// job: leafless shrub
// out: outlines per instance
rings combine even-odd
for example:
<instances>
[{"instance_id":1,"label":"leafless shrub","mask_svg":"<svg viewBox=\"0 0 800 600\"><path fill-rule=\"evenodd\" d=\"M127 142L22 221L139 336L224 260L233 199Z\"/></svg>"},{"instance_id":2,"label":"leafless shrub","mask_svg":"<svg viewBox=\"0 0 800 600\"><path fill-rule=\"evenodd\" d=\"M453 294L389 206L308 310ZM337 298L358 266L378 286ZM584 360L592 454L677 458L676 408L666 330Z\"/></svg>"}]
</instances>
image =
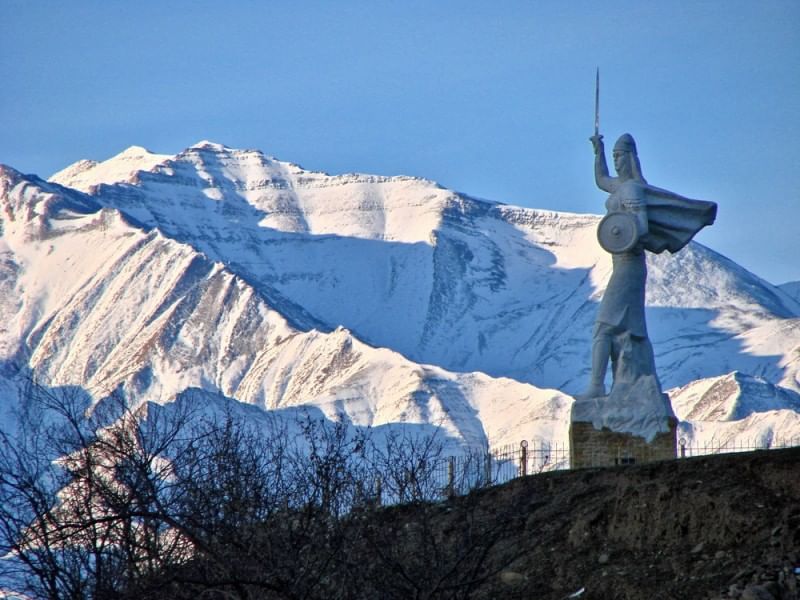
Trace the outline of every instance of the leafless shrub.
<instances>
[{"instance_id":1,"label":"leafless shrub","mask_svg":"<svg viewBox=\"0 0 800 600\"><path fill-rule=\"evenodd\" d=\"M212 416L190 410L191 402L131 408L117 395L93 406L79 388L52 389L31 384L16 433L0 433L0 553L0 581L13 588L40 598L435 598L466 598L495 572L486 558L511 522L507 515L486 515L470 497L460 499L458 518L440 500L482 482L479 475L442 480L443 446L432 436L389 434L377 445L366 433L307 414L294 423L268 417L257 423L247 422L230 409ZM408 507L378 508L387 501L414 504L413 514Z\"/></svg>"}]
</instances>

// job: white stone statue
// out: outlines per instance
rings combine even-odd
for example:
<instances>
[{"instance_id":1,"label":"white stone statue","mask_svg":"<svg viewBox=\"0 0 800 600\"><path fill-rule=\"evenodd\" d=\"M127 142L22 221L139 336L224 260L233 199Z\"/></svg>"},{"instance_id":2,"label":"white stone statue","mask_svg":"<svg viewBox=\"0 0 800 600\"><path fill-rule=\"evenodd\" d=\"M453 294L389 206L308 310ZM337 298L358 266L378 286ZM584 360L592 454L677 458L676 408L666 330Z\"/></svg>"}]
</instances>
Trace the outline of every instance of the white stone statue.
<instances>
[{"instance_id":1,"label":"white stone statue","mask_svg":"<svg viewBox=\"0 0 800 600\"><path fill-rule=\"evenodd\" d=\"M612 254L613 271L599 308L593 333L592 370L587 392L579 397L573 409L572 421L588 421L620 431L639 430L629 421L664 417L675 418L668 400L663 393L656 373L652 346L648 338L645 317L645 290L647 271L645 251L660 253L667 249L673 253L683 248L702 227L714 222L717 207L715 203L689 199L648 184L643 177L634 139L630 134L623 134L614 145L613 156L617 177L609 176L602 136L596 132L591 138L595 153L595 177L598 187L610 194L606 202L607 214L598 226L598 240L603 248ZM612 386L606 397L605 378L609 360L612 364Z\"/></svg>"}]
</instances>

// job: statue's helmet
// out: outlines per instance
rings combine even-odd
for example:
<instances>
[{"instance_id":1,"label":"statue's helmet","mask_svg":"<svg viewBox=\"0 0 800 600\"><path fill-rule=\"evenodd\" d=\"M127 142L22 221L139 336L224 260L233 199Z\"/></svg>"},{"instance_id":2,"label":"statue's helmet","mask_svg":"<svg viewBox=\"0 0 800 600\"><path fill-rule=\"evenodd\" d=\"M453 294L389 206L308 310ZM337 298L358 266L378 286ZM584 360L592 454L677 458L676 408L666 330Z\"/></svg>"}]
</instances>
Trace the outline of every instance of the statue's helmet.
<instances>
[{"instance_id":1,"label":"statue's helmet","mask_svg":"<svg viewBox=\"0 0 800 600\"><path fill-rule=\"evenodd\" d=\"M630 152L634 154L638 154L637 153L635 142L633 137L629 133L625 133L619 137L614 146L613 150L616 151Z\"/></svg>"},{"instance_id":2,"label":"statue's helmet","mask_svg":"<svg viewBox=\"0 0 800 600\"><path fill-rule=\"evenodd\" d=\"M619 176L625 179L632 178L646 184L646 181L643 176L634 138L630 134L626 133L619 137L615 144L613 149L615 153L626 153L627 157L620 157L621 164L617 165L617 159L615 156L615 164Z\"/></svg>"}]
</instances>

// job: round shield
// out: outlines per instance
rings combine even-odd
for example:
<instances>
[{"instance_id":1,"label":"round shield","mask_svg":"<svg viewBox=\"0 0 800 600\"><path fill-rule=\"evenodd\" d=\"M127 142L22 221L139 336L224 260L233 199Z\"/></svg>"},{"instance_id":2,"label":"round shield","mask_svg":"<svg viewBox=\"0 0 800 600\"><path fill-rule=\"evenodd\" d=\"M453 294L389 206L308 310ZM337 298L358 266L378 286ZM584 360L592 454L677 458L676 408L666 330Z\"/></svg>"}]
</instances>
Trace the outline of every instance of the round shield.
<instances>
[{"instance_id":1,"label":"round shield","mask_svg":"<svg viewBox=\"0 0 800 600\"><path fill-rule=\"evenodd\" d=\"M613 212L608 214L603 218L598 226L597 235L598 240L602 248L608 252L613 253L621 253L631 250L636 244L639 238L636 218L631 213L617 212Z\"/></svg>"}]
</instances>

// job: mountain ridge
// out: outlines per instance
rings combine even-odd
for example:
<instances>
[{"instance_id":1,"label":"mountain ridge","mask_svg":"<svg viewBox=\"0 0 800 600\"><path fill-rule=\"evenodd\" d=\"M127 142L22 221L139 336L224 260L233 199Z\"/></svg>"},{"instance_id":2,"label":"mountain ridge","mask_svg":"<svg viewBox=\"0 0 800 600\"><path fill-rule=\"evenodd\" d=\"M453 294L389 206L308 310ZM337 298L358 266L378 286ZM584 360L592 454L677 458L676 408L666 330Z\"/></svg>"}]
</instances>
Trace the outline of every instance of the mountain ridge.
<instances>
[{"instance_id":1,"label":"mountain ridge","mask_svg":"<svg viewBox=\"0 0 800 600\"><path fill-rule=\"evenodd\" d=\"M434 367L417 366L389 349L369 348L340 326L332 332L298 331L246 284L217 263L155 230L143 231L127 223L118 211L97 206L98 212L82 215L87 224L71 216L69 228L62 227L57 214L50 214L52 228L60 233L37 240L51 242L44 256L28 243L22 244L29 253L17 262L22 276L30 265L37 264L36 278L79 261L92 242L95 262L84 266L74 285L57 293L62 302L43 305L39 311L17 310L20 334L13 346L26 345L30 350L29 365L44 380L54 385L82 384L96 400L124 385L127 394L139 401L168 401L188 387L199 387L268 409L299 405L312 399L331 418L344 419L362 427L395 421L433 423L447 435L471 446L486 447L489 435L501 439L470 416L474 411L492 411L491 402L480 410L478 397L499 395L501 389L509 402L540 404L559 397L561 412L568 410L568 399L561 394L510 381L496 381L479 374L459 376ZM15 219L16 227L4 232L7 242L16 242L14 233L26 225ZM39 204L51 201L52 191L41 191ZM97 244L95 233L101 230L105 246ZM530 406L521 406L518 416L534 411ZM46 257L59 261L50 266ZM521 434L508 433L514 440Z\"/></svg>"},{"instance_id":2,"label":"mountain ridge","mask_svg":"<svg viewBox=\"0 0 800 600\"><path fill-rule=\"evenodd\" d=\"M323 174L261 154L203 141L174 156L154 154L135 146L104 162L80 161L56 173L49 182L17 174L20 190L7 183L14 178L3 172L2 202L7 214L19 214L23 205L54 207L32 216L31 239L14 238L20 224L6 219L1 250L11 274L0 283L18 295L25 270L36 264L71 276L99 268L84 256L118 256L118 262L93 280L85 274L70 296L53 276L44 284L40 272L24 281L48 318L36 321L34 308L9 304L1 308L26 335L2 334L6 356L28 347L33 366L58 382L80 383L105 393L104 378L143 400L167 401L185 387L200 387L267 408L319 401L331 418L347 418L358 424L435 417L447 432L471 445L514 442L524 437L565 437L569 397L586 383L593 316L610 272L610 259L597 247L594 230L600 217L509 206L459 194L422 178ZM692 243L675 256L649 256L648 321L663 382L669 389L740 370L792 391L800 390L800 302L701 244ZM152 389L157 380L169 381L170 392L160 399ZM82 245L77 250L54 240L49 250L40 247L56 232L54 239ZM77 206L72 215L59 213L58 204ZM131 307L123 300L127 292L141 296ZM113 323L126 323L133 333L128 338ZM774 426L787 431L799 426L790 420ZM220 339L219 326L230 332Z\"/></svg>"},{"instance_id":3,"label":"mountain ridge","mask_svg":"<svg viewBox=\"0 0 800 600\"><path fill-rule=\"evenodd\" d=\"M207 191L194 189L178 208L179 219L163 208L164 180L151 172L137 188L136 206L159 204L161 212L135 216L145 223L163 228L170 235L200 247L205 253L235 268L251 282L258 280L306 309L327 330L342 324L372 344L394 348L416 362L433 363L455 371L477 370L577 392L586 372L573 373L565 379L554 376L566 359L558 355L548 369L537 360L515 360L519 353L508 353L490 365L480 356L482 347L503 348L502 335L496 328L475 332L487 318L524 318L533 332L545 321L539 307L519 303L530 284L534 296L548 297L547 291L560 290L562 295L549 293L551 303L562 305L570 299L588 296L591 302L568 304L549 338L539 340L538 354L547 359L576 319L583 324L580 340L586 348L594 310L610 271L610 260L594 243L595 216L507 207L451 192L424 180L402 179L403 183L421 184L424 189L402 189L401 208L408 208L408 195L423 193L424 220L414 214L413 225L404 230L404 219L387 234L385 213L391 213L376 186L397 184L399 180L362 178L296 171L290 187L278 179L258 190L248 189L248 176L234 175L262 160L262 153L227 149L219 157L206 146L199 155L191 148L178 155L182 172L177 183L222 181L229 214L209 214ZM663 357L681 347L663 333L662 320L672 332L677 318L669 313L679 296L681 308L695 308L701 312L688 320L712 321L704 310L716 310L715 334L703 333L709 343L737 345L736 336L775 317L784 318L800 315L800 304L728 260L695 243L676 256L650 256L649 314L666 307L665 317L649 318L654 343L668 342ZM387 332L385 321L366 322L363 303L356 314L347 313L348 290L354 290L381 314L414 305L427 308L426 314L407 314L404 332ZM392 303L375 296L392 294L381 289L386 273L363 258L370 253L384 254L381 260L391 262L389 278L401 288L425 290ZM246 231L251 240L234 240L228 232L233 227L242 227L242 215L255 209L266 215ZM329 197L315 197L321 183L356 190L327 209ZM120 190L105 188L95 194L110 205L137 214ZM686 274L712 267L719 289L687 278ZM525 275L538 268L535 278L545 280L542 290L524 280L509 284L511 268ZM664 383L669 386L717 373L695 367L688 373ZM422 243L413 249L370 244L362 240ZM483 299L495 305L505 303L490 316L474 310ZM329 255L356 263L357 269L327 264ZM370 289L360 289L352 273L369 273ZM174 226L176 222L203 222L201 232ZM306 264L296 265L299 248L316 256ZM517 253L526 257L516 265L505 264ZM514 288L507 302L501 297L510 284ZM659 287L657 279L669 279L670 288ZM679 367L685 360L678 358L665 371ZM690 326L681 343L695 334ZM287 200L285 188L291 188L291 201ZM303 234L323 234L308 240ZM729 371L745 365L733 362ZM744 285L727 285L745 278ZM586 356L575 362L589 364ZM313 180L310 190L301 185ZM794 387L791 375L784 382ZM680 284L680 294L670 291ZM497 240L509 242L502 249Z\"/></svg>"}]
</instances>

